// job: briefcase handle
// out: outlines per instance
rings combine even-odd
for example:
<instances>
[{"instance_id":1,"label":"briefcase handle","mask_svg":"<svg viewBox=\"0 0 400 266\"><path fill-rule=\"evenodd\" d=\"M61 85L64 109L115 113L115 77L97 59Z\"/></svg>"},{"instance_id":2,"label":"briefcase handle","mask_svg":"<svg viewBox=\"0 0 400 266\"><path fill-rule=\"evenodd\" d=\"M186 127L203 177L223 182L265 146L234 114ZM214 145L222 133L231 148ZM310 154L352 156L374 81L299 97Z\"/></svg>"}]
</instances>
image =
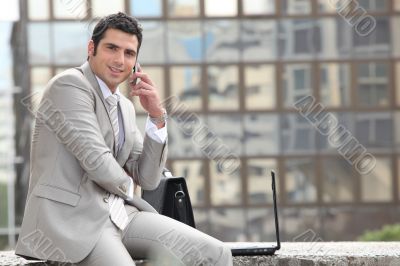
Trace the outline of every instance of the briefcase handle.
<instances>
[{"instance_id":1,"label":"briefcase handle","mask_svg":"<svg viewBox=\"0 0 400 266\"><path fill-rule=\"evenodd\" d=\"M170 170L166 168L165 167L162 171L162 175L165 177L173 177L173 176Z\"/></svg>"}]
</instances>

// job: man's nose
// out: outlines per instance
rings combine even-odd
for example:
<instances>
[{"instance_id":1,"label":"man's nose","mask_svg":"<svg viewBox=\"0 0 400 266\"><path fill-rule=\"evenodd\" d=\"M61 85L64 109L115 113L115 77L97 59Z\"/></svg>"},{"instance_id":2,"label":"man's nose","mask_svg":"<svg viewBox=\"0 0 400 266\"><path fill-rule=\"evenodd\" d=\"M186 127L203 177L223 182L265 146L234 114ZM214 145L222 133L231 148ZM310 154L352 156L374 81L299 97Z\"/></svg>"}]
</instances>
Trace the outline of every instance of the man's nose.
<instances>
[{"instance_id":1,"label":"man's nose","mask_svg":"<svg viewBox=\"0 0 400 266\"><path fill-rule=\"evenodd\" d=\"M114 63L118 65L119 66L124 64L124 55L123 51L119 51L115 53L114 56Z\"/></svg>"}]
</instances>

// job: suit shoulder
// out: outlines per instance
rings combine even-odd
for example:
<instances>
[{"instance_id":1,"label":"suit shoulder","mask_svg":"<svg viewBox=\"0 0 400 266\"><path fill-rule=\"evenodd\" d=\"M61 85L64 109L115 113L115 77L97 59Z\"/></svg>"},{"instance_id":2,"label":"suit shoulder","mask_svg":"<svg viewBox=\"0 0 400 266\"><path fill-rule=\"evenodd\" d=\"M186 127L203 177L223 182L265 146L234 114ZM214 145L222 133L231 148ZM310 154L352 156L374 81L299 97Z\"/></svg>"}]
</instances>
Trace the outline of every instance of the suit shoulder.
<instances>
[{"instance_id":1,"label":"suit shoulder","mask_svg":"<svg viewBox=\"0 0 400 266\"><path fill-rule=\"evenodd\" d=\"M89 83L83 75L79 70L74 68L70 68L60 73L55 76L49 81L47 85L46 90L62 90L66 89L70 90L74 88L88 92L92 91L91 85Z\"/></svg>"},{"instance_id":2,"label":"suit shoulder","mask_svg":"<svg viewBox=\"0 0 400 266\"><path fill-rule=\"evenodd\" d=\"M49 81L49 85L52 84L59 82L65 83L82 84L84 83L84 77L82 73L78 70L74 68L70 68L56 75Z\"/></svg>"}]
</instances>

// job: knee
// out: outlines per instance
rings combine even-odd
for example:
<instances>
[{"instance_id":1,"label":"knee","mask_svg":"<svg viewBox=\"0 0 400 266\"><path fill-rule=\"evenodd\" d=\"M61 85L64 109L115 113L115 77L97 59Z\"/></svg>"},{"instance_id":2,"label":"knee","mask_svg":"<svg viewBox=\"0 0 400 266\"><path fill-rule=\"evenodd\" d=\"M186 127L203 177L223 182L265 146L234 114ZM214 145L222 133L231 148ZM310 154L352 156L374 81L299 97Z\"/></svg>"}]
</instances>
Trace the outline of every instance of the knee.
<instances>
[{"instance_id":1,"label":"knee","mask_svg":"<svg viewBox=\"0 0 400 266\"><path fill-rule=\"evenodd\" d=\"M233 265L233 262L231 250L229 247L224 244L222 246L222 251L219 260L218 260L216 265L221 265L228 266Z\"/></svg>"}]
</instances>

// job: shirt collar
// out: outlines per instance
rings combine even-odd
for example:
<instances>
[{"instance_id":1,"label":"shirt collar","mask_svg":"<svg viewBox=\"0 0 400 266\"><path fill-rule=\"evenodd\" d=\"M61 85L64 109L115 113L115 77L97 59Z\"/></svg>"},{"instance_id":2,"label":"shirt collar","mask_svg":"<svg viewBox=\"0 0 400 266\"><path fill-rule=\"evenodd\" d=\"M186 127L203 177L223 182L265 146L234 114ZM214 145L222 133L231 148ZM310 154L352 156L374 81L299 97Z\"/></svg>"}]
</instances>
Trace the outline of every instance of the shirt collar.
<instances>
[{"instance_id":1,"label":"shirt collar","mask_svg":"<svg viewBox=\"0 0 400 266\"><path fill-rule=\"evenodd\" d=\"M104 99L107 99L110 95L111 97L112 93L108 86L105 83L105 82L95 75L96 78L98 82L103 95ZM119 90L119 88L118 86L114 94L118 95L118 99L119 98L121 97L121 94Z\"/></svg>"}]
</instances>

